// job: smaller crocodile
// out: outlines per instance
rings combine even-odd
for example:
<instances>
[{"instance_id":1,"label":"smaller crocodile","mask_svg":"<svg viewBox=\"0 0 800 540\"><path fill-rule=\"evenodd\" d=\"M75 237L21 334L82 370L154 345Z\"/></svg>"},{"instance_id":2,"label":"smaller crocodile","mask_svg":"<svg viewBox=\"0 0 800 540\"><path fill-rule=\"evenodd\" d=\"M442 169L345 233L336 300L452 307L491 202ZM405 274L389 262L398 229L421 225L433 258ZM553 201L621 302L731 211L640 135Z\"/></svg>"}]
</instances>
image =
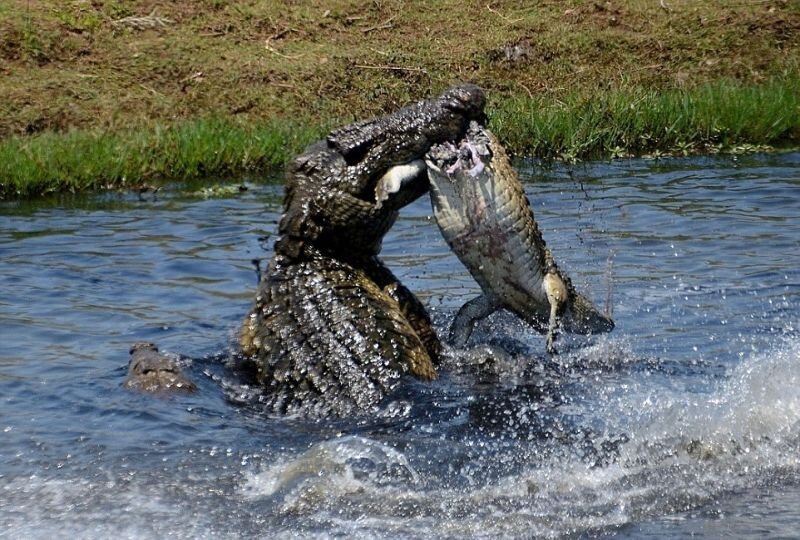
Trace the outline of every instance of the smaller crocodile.
<instances>
[{"instance_id":1,"label":"smaller crocodile","mask_svg":"<svg viewBox=\"0 0 800 540\"><path fill-rule=\"evenodd\" d=\"M137 342L129 350L131 356L127 378L124 384L125 388L151 393L165 393L182 392L191 393L196 390L196 385L183 374L177 362L173 359L160 353L156 345L148 342Z\"/></svg>"},{"instance_id":2,"label":"smaller crocodile","mask_svg":"<svg viewBox=\"0 0 800 540\"><path fill-rule=\"evenodd\" d=\"M482 288L484 294L467 302L459 311L450 330L449 340L454 346L464 347L476 322L501 308L510 310L546 336L547 352L555 353L554 343L560 330L581 334L609 332L615 327L612 319L598 311L587 298L576 291L568 277L559 269L538 228L528 199L504 149L489 130L473 120L464 138L455 145L448 142L432 146L425 159L430 183L432 205L436 220L446 241Z\"/></svg>"}]
</instances>

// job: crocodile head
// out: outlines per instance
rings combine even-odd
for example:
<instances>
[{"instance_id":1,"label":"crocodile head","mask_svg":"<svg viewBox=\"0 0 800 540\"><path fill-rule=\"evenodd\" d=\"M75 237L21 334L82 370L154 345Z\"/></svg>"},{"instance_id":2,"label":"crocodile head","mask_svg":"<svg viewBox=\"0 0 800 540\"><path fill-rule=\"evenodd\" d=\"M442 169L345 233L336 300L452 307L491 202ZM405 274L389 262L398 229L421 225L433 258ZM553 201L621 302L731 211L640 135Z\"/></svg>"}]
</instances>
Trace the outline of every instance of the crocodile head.
<instances>
[{"instance_id":1,"label":"crocodile head","mask_svg":"<svg viewBox=\"0 0 800 540\"><path fill-rule=\"evenodd\" d=\"M483 296L465 305L456 317L450 340L462 346L468 338L475 321L500 308L507 308L531 324L535 329L548 335L548 349L552 350L552 343L559 330L582 334L608 332L614 327L613 321L594 307L586 297L578 293L566 275L560 270L545 243L521 184L503 148L491 132L479 123L473 122L462 139L433 146L426 157L434 215L445 239L482 288Z\"/></svg>"},{"instance_id":2,"label":"crocodile head","mask_svg":"<svg viewBox=\"0 0 800 540\"><path fill-rule=\"evenodd\" d=\"M279 226L281 237L276 244L276 252L294 259L310 244L316 249L331 255L371 256L379 253L382 238L397 218L399 209L417 198L429 189L424 165L419 161L433 144L462 137L471 120L482 119L485 100L484 92L477 86L465 84L450 88L439 97L415 103L390 114L349 125L334 131L324 140L311 146L293 161L287 172L285 210ZM403 170L394 168L399 165L409 165Z\"/></svg>"},{"instance_id":3,"label":"crocodile head","mask_svg":"<svg viewBox=\"0 0 800 540\"><path fill-rule=\"evenodd\" d=\"M196 390L195 384L184 375L176 361L160 353L156 345L146 342L134 343L130 350L130 358L128 374L124 387L144 392L157 393L186 392L190 393Z\"/></svg>"}]
</instances>

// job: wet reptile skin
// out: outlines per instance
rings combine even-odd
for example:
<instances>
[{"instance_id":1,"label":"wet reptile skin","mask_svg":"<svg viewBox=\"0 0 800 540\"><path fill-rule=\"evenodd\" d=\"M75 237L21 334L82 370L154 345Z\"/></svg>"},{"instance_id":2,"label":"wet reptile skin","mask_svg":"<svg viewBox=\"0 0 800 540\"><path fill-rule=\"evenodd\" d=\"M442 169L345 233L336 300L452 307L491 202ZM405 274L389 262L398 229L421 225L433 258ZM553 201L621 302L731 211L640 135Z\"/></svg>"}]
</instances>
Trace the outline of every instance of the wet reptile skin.
<instances>
[{"instance_id":1,"label":"wet reptile skin","mask_svg":"<svg viewBox=\"0 0 800 540\"><path fill-rule=\"evenodd\" d=\"M566 274L560 270L546 245L520 181L505 151L491 132L474 122L459 147L449 143L433 147L426 158L433 211L441 231L449 245L482 288L483 294L464 305L457 315L450 332L450 341L461 348L465 345L476 321L503 307L512 311L538 331L547 334L548 352L555 352L553 344L559 330L582 334L608 332L614 328L613 321L594 307L590 300L576 291Z\"/></svg>"},{"instance_id":2,"label":"wet reptile skin","mask_svg":"<svg viewBox=\"0 0 800 540\"><path fill-rule=\"evenodd\" d=\"M123 387L142 392L158 394L190 393L196 390L195 384L183 374L177 361L160 353L157 346L148 342L137 342L130 349L130 357L128 374Z\"/></svg>"},{"instance_id":3,"label":"wet reptile skin","mask_svg":"<svg viewBox=\"0 0 800 540\"><path fill-rule=\"evenodd\" d=\"M341 128L310 147L293 161L287 172L284 208L274 255L258 288L255 304L244 323L240 338L242 352L255 358L269 405L276 411L339 416L369 411L395 387L404 373L428 380L436 378L436 366L441 346L422 303L378 260L382 239L398 216L398 210L429 190L425 170L376 205L376 183L390 168L422 157L433 144L462 137L471 119L482 119L485 100L482 90L470 84L452 87L440 97L410 105L394 113Z\"/></svg>"}]
</instances>

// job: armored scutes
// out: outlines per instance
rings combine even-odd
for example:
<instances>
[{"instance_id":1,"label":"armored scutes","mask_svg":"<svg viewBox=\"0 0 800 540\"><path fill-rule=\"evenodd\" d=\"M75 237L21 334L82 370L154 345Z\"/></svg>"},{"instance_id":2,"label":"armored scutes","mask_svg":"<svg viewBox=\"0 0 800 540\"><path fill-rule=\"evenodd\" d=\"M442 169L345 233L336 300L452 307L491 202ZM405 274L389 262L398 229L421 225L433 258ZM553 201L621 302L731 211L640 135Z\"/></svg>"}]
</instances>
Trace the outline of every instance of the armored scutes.
<instances>
[{"instance_id":1,"label":"armored scutes","mask_svg":"<svg viewBox=\"0 0 800 540\"><path fill-rule=\"evenodd\" d=\"M476 321L501 308L509 309L546 336L547 351L554 352L554 342L560 329L579 334L607 332L613 330L614 322L595 308L587 298L578 293L564 273L559 270L538 228L529 202L505 152L492 133L474 121L465 138L456 145L449 142L433 146L426 158L431 190L431 200L436 220L446 241L482 288L483 294L465 304L458 313L451 328L450 341L457 346L465 346Z\"/></svg>"},{"instance_id":2,"label":"armored scutes","mask_svg":"<svg viewBox=\"0 0 800 540\"><path fill-rule=\"evenodd\" d=\"M183 374L177 362L173 359L160 353L156 345L148 342L139 342L130 347L130 357L128 374L123 387L144 392L161 394L174 393L190 393L196 390L196 385Z\"/></svg>"},{"instance_id":3,"label":"armored scutes","mask_svg":"<svg viewBox=\"0 0 800 540\"><path fill-rule=\"evenodd\" d=\"M255 304L245 321L240 338L242 353L255 357L270 406L277 411L343 415L370 410L394 387L402 375L409 373L423 379L434 379L441 346L421 302L377 259L383 237L398 216L399 209L428 191L427 173L420 160L434 144L462 138L471 120L483 118L484 92L472 85L455 86L436 99L416 103L391 114L338 129L295 159L287 172L285 202L274 256L258 288Z\"/></svg>"}]
</instances>

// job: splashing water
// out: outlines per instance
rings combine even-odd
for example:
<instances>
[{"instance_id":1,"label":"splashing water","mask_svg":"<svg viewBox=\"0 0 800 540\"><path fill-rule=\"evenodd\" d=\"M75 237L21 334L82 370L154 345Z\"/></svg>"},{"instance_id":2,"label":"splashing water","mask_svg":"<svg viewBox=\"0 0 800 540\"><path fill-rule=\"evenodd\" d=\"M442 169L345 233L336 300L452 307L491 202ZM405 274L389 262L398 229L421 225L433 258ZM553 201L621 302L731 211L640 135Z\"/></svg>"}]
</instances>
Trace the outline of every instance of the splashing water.
<instances>
[{"instance_id":1,"label":"splashing water","mask_svg":"<svg viewBox=\"0 0 800 540\"><path fill-rule=\"evenodd\" d=\"M788 535L800 528L800 269L796 201L800 186L800 153L765 157L612 163L537 175L523 169L529 197L549 243L578 285L602 299L608 254L614 252L613 297L617 331L595 339L567 338L559 357L544 355L540 337L510 315L496 314L477 328L469 350L449 351L435 384L408 381L373 417L315 422L267 415L259 405L259 391L229 369L230 337L249 304L256 283L251 260L270 256L259 244L279 217L281 188L266 183L234 196L206 200L188 196L196 187L163 189L155 202L115 194L0 206L0 269L8 285L0 290L0 437L0 535L30 538L61 536L218 538L350 536L355 537L555 537L610 533L623 536ZM426 200L407 208L384 244L383 257L401 280L424 299L442 332L459 306L480 291L440 238ZM197 394L157 400L122 390L128 347L135 341L154 341L167 353L189 355L186 371L198 385Z\"/></svg>"}]
</instances>

